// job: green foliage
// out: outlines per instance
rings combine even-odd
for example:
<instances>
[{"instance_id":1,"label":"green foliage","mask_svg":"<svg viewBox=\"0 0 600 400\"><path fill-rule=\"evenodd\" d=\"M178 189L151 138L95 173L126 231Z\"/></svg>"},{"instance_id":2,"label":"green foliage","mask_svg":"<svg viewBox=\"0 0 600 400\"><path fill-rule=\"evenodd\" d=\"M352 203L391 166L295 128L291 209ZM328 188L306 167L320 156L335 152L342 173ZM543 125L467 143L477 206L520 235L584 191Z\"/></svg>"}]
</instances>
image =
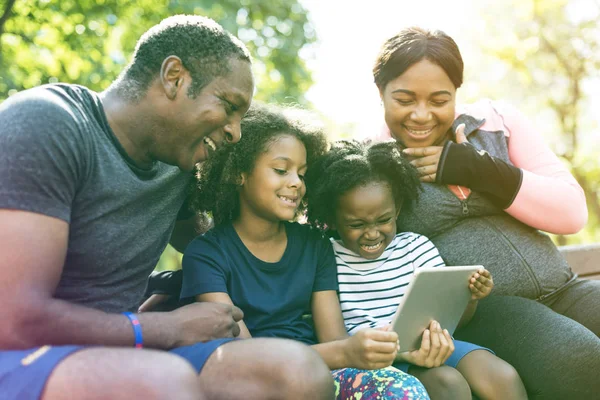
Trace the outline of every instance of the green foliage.
<instances>
[{"instance_id":1,"label":"green foliage","mask_svg":"<svg viewBox=\"0 0 600 400\"><path fill-rule=\"evenodd\" d=\"M138 0L134 2L123 0L38 0L34 1L16 0L0 0L0 100L17 91L42 84L60 81L78 83L99 91L105 89L125 66L141 33L166 17L176 14L200 14L213 18L246 43L254 57L258 91L257 98L270 101L305 103L304 93L312 83L312 76L298 53L316 39L305 9L295 0L223 0L218 2L206 0L187 1L183 0Z\"/></svg>"}]
</instances>

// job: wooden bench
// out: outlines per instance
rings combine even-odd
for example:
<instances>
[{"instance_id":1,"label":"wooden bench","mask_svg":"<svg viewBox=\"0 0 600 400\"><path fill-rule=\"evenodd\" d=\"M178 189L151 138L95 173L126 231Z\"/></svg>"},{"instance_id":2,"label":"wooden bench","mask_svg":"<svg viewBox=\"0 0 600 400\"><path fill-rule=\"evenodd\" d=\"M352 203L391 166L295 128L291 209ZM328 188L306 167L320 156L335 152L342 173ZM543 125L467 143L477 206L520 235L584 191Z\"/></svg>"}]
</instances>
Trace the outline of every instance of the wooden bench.
<instances>
[{"instance_id":1,"label":"wooden bench","mask_svg":"<svg viewBox=\"0 0 600 400\"><path fill-rule=\"evenodd\" d=\"M594 244L577 245L563 246L559 248L561 252L568 262L574 272L578 274L581 277L587 279L596 279L600 280L600 243L592 243Z\"/></svg>"}]
</instances>

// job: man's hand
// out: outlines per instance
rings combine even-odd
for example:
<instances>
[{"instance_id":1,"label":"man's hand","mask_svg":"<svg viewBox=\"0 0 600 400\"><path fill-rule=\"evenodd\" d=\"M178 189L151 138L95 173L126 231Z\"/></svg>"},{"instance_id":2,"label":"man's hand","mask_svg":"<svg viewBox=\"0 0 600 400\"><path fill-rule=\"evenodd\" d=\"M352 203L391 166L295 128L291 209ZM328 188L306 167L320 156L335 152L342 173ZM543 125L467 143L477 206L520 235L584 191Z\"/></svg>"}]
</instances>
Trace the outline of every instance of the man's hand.
<instances>
[{"instance_id":1,"label":"man's hand","mask_svg":"<svg viewBox=\"0 0 600 400\"><path fill-rule=\"evenodd\" d=\"M430 146L426 147L405 148L402 153L412 158L411 164L416 167L419 177L422 182L427 182L431 183L436 181L436 179L439 161L443 150L443 146ZM467 142L466 135L464 134L465 126L464 124L460 124L456 130L456 143L460 144L461 143Z\"/></svg>"},{"instance_id":2,"label":"man's hand","mask_svg":"<svg viewBox=\"0 0 600 400\"><path fill-rule=\"evenodd\" d=\"M469 288L471 292L471 300L479 300L484 298L488 296L491 292L494 286L493 280L491 274L487 269L481 269L472 275L469 281Z\"/></svg>"},{"instance_id":3,"label":"man's hand","mask_svg":"<svg viewBox=\"0 0 600 400\"><path fill-rule=\"evenodd\" d=\"M237 322L243 319L243 312L237 307L232 305L212 302L202 302L188 305L167 313L169 316L169 321L172 325L172 341L173 347L179 347L216 339L237 337L240 332L240 328ZM142 316L151 314L141 314Z\"/></svg>"},{"instance_id":4,"label":"man's hand","mask_svg":"<svg viewBox=\"0 0 600 400\"><path fill-rule=\"evenodd\" d=\"M454 350L454 344L452 338L446 329L442 330L440 324L436 321L432 321L428 329L425 330L422 337L421 348L410 352L401 353L400 358L402 360L421 367L431 368L441 366L450 356Z\"/></svg>"},{"instance_id":5,"label":"man's hand","mask_svg":"<svg viewBox=\"0 0 600 400\"><path fill-rule=\"evenodd\" d=\"M152 294L147 300L142 303L138 309L138 313L152 311L155 307L167 301L171 296L167 294Z\"/></svg>"},{"instance_id":6,"label":"man's hand","mask_svg":"<svg viewBox=\"0 0 600 400\"><path fill-rule=\"evenodd\" d=\"M397 333L392 331L386 331L382 329L364 329L357 332L356 334L345 339L346 343L344 349L347 360L348 367L363 369L380 369L390 366L393 362L399 349Z\"/></svg>"}]
</instances>

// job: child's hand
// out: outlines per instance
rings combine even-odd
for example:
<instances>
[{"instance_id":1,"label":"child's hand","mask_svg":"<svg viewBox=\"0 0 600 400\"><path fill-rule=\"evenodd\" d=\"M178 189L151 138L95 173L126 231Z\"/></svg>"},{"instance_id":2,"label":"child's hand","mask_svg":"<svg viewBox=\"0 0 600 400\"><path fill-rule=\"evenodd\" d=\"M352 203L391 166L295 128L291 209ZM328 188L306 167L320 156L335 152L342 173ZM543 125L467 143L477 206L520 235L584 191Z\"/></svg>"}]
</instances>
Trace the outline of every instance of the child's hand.
<instances>
[{"instance_id":1,"label":"child's hand","mask_svg":"<svg viewBox=\"0 0 600 400\"><path fill-rule=\"evenodd\" d=\"M425 329L422 338L420 349L409 352L402 353L398 356L398 360L405 361L415 365L427 368L432 368L440 366L448 359L455 349L452 338L447 330L442 328L437 321L432 321L428 329Z\"/></svg>"},{"instance_id":2,"label":"child's hand","mask_svg":"<svg viewBox=\"0 0 600 400\"><path fill-rule=\"evenodd\" d=\"M469 283L469 288L471 292L471 300L478 300L484 298L490 294L494 286L493 280L491 274L488 270L484 269L480 269L471 276Z\"/></svg>"},{"instance_id":3,"label":"child's hand","mask_svg":"<svg viewBox=\"0 0 600 400\"><path fill-rule=\"evenodd\" d=\"M346 344L344 351L347 359L346 366L361 369L379 369L387 367L391 365L395 359L398 349L398 337L396 332L383 329L372 329L369 328L360 330L354 335L346 339Z\"/></svg>"}]
</instances>

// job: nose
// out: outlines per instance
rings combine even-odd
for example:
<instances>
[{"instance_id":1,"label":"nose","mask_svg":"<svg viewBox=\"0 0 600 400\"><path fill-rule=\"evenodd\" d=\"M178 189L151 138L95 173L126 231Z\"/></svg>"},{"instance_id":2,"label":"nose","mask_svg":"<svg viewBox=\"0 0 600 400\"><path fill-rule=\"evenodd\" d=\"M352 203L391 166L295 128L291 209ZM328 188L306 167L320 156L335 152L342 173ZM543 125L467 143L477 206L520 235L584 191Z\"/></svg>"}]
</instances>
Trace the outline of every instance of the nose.
<instances>
[{"instance_id":1,"label":"nose","mask_svg":"<svg viewBox=\"0 0 600 400\"><path fill-rule=\"evenodd\" d=\"M289 186L292 187L296 188L300 187L303 183L302 179L300 177L297 173L292 173L288 176L290 176Z\"/></svg>"},{"instance_id":2,"label":"nose","mask_svg":"<svg viewBox=\"0 0 600 400\"><path fill-rule=\"evenodd\" d=\"M418 103L415 108L412 112L410 117L414 121L418 123L424 123L430 120L431 116L430 110L429 109L426 104L420 103Z\"/></svg>"},{"instance_id":3,"label":"nose","mask_svg":"<svg viewBox=\"0 0 600 400\"><path fill-rule=\"evenodd\" d=\"M367 240L374 240L378 238L379 237L379 233L377 229L372 225L369 225L364 235Z\"/></svg>"},{"instance_id":4,"label":"nose","mask_svg":"<svg viewBox=\"0 0 600 400\"><path fill-rule=\"evenodd\" d=\"M232 143L238 143L241 138L241 131L240 120L237 120L233 121L224 127L225 139L227 142Z\"/></svg>"}]
</instances>

